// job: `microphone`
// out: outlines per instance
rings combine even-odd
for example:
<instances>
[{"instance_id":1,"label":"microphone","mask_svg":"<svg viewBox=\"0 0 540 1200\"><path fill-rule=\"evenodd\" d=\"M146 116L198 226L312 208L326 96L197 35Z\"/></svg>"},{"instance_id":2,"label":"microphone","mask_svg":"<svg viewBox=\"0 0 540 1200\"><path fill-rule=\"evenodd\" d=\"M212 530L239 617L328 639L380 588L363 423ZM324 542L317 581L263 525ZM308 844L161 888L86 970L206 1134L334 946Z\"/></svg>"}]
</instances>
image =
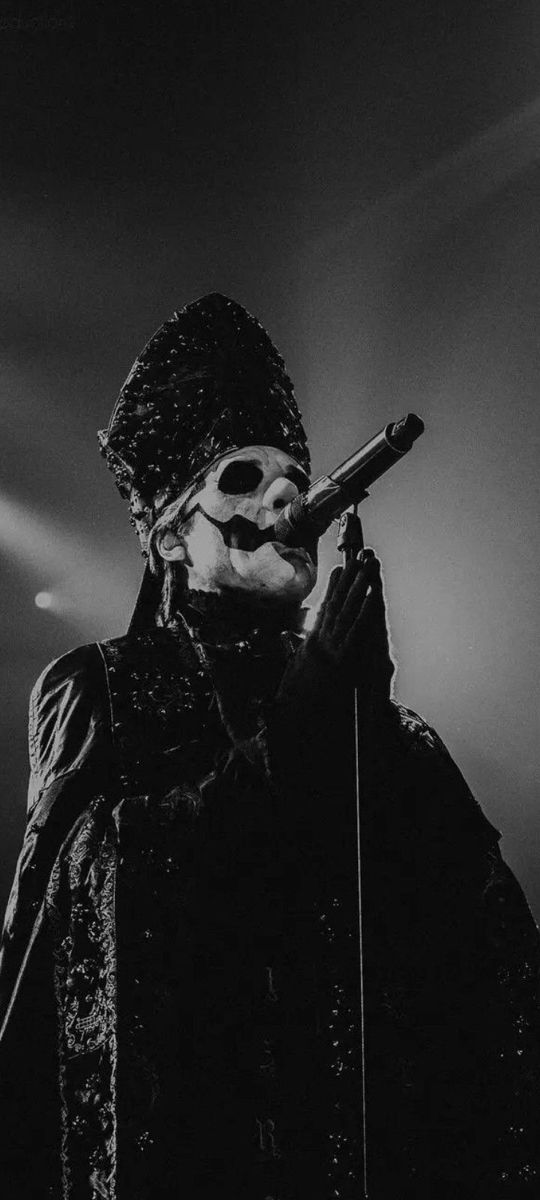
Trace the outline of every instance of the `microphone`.
<instances>
[{"instance_id":1,"label":"microphone","mask_svg":"<svg viewBox=\"0 0 540 1200\"><path fill-rule=\"evenodd\" d=\"M410 413L399 421L389 424L328 475L323 475L312 484L306 492L294 498L281 512L273 528L273 540L292 546L304 544L306 539L319 538L344 510L366 498L369 494L365 488L370 485L410 450L414 442L424 432L424 423L417 415Z\"/></svg>"}]
</instances>

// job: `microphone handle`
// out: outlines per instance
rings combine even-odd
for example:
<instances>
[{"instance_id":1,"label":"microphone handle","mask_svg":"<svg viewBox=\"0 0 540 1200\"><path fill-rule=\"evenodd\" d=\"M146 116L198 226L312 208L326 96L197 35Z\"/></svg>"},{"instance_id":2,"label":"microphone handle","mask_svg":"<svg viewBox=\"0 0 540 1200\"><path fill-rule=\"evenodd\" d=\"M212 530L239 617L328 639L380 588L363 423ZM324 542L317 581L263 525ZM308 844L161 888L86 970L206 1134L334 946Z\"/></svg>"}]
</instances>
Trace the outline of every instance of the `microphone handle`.
<instances>
[{"instance_id":1,"label":"microphone handle","mask_svg":"<svg viewBox=\"0 0 540 1200\"><path fill-rule=\"evenodd\" d=\"M388 425L330 474L321 477L304 493L296 497L285 508L276 521L274 528L275 540L290 545L300 545L305 538L320 538L335 518L352 505L358 503L368 495L367 488L409 450L424 428L422 420L413 413L399 421Z\"/></svg>"}]
</instances>

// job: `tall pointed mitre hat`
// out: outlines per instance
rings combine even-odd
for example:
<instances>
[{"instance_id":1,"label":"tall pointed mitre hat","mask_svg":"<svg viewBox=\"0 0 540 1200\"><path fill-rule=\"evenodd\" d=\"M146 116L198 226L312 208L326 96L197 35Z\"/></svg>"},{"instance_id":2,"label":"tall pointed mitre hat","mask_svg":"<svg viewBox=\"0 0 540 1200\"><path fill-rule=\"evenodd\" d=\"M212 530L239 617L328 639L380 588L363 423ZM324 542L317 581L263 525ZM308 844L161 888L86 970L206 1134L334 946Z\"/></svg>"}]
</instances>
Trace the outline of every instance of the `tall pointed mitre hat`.
<instances>
[{"instance_id":1,"label":"tall pointed mitre hat","mask_svg":"<svg viewBox=\"0 0 540 1200\"><path fill-rule=\"evenodd\" d=\"M129 500L133 521L145 554L151 529L162 510L191 486L213 461L233 448L263 443L287 451L308 473L310 464L305 433L285 364L261 324L236 302L214 292L177 311L154 334L134 364L120 392L107 429L99 432L101 451L114 474L120 493Z\"/></svg>"}]
</instances>

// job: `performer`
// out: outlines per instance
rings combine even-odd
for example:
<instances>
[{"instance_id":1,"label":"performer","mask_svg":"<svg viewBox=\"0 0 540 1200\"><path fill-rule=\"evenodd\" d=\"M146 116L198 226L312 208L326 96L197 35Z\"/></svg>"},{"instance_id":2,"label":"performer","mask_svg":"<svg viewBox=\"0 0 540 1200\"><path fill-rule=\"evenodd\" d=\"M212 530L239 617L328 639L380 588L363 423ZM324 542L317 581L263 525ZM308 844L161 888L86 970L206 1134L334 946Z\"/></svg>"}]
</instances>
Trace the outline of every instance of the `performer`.
<instances>
[{"instance_id":1,"label":"performer","mask_svg":"<svg viewBox=\"0 0 540 1200\"><path fill-rule=\"evenodd\" d=\"M33 689L30 716L31 777L27 831L7 914L2 952L0 1057L2 1172L11 1198L52 1197L68 1200L170 1200L359 1200L366 1173L370 1200L538 1196L538 934L520 887L501 858L495 832L433 729L391 697L392 676L380 563L369 549L333 572L314 629L303 635L303 603L316 580L317 546L288 549L272 538L278 513L310 480L306 439L284 364L261 326L235 302L212 294L178 312L153 336L131 371L100 444L128 503L148 565L127 636L79 648L49 666ZM358 694L358 752L362 803L364 1012L360 1005L352 696Z\"/></svg>"}]
</instances>

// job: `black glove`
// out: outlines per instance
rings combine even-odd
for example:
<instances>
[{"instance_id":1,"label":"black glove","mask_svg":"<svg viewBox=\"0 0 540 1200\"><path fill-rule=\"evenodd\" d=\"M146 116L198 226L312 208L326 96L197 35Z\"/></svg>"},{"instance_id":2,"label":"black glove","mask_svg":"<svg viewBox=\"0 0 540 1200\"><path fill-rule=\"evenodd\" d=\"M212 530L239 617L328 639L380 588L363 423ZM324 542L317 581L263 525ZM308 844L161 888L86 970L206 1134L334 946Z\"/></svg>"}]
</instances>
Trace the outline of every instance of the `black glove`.
<instances>
[{"instance_id":1,"label":"black glove","mask_svg":"<svg viewBox=\"0 0 540 1200\"><path fill-rule=\"evenodd\" d=\"M340 693L358 687L361 708L371 707L388 698L394 667L390 654L380 563L371 549L364 549L344 568L334 567L313 629L287 667L278 692L278 698L295 695L296 703L310 703L314 688L317 694L327 686L337 687Z\"/></svg>"},{"instance_id":2,"label":"black glove","mask_svg":"<svg viewBox=\"0 0 540 1200\"><path fill-rule=\"evenodd\" d=\"M313 629L288 664L277 692L270 722L271 744L283 764L296 758L312 764L315 771L339 750L342 731L352 724L354 687L358 693L358 714L360 727L387 711L394 666L390 654L380 563L371 549L363 550L344 568L337 567L333 571Z\"/></svg>"},{"instance_id":3,"label":"black glove","mask_svg":"<svg viewBox=\"0 0 540 1200\"><path fill-rule=\"evenodd\" d=\"M331 574L326 594L312 632L306 640L304 647L308 654L314 652L338 673L343 682L357 686L364 695L387 693L394 667L390 657L380 563L371 549L364 549L345 568L335 567Z\"/></svg>"}]
</instances>

